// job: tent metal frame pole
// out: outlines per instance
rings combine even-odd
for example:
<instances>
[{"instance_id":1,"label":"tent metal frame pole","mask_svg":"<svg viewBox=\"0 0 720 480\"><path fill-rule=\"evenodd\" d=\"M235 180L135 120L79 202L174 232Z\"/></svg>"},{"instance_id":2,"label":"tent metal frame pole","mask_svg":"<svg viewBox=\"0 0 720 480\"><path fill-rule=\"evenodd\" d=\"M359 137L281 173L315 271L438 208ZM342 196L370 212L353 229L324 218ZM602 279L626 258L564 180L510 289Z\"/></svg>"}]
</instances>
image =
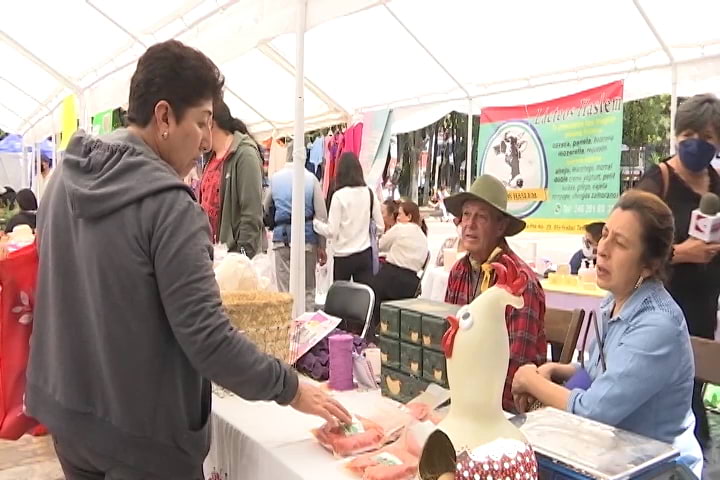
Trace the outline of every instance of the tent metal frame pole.
<instances>
[{"instance_id":1,"label":"tent metal frame pole","mask_svg":"<svg viewBox=\"0 0 720 480\"><path fill-rule=\"evenodd\" d=\"M47 103L42 107L48 110L48 114L38 118L34 121L28 125L28 127L24 130L23 135L24 136L33 128L37 125L43 120L49 116L50 116L52 120L54 126L54 116L53 118L54 113L62 104L62 100L61 100L52 108L47 107ZM42 109L40 109L33 113L30 118L34 117ZM53 136L56 132L52 132Z\"/></svg>"},{"instance_id":2,"label":"tent metal frame pole","mask_svg":"<svg viewBox=\"0 0 720 480\"><path fill-rule=\"evenodd\" d=\"M8 44L28 59L44 70L66 87L75 93L79 93L82 89L77 85L34 54L0 29L0 39Z\"/></svg>"},{"instance_id":3,"label":"tent metal frame pole","mask_svg":"<svg viewBox=\"0 0 720 480\"><path fill-rule=\"evenodd\" d=\"M346 116L349 122L352 114L343 107L323 90L314 83L305 77L303 80L306 88L316 96L332 110L341 113ZM297 60L294 67L284 56L268 43L257 46L259 51L282 68L292 75L296 75L298 69Z\"/></svg>"},{"instance_id":4,"label":"tent metal frame pole","mask_svg":"<svg viewBox=\"0 0 720 480\"><path fill-rule=\"evenodd\" d=\"M189 31L193 29L217 13L230 7L241 0L229 0L228 2L211 10L202 16L187 25L174 35L173 39L180 37ZM139 58L138 57L117 67L110 71L100 76L85 87L86 90L88 90L107 78L124 69L136 63Z\"/></svg>"},{"instance_id":5,"label":"tent metal frame pole","mask_svg":"<svg viewBox=\"0 0 720 480\"><path fill-rule=\"evenodd\" d=\"M670 154L675 156L676 150L676 145L675 138L677 133L675 130L675 122L678 104L677 89L677 66L674 62L671 68L672 68L672 77L670 113L670 130L669 134L670 138Z\"/></svg>"},{"instance_id":6,"label":"tent metal frame pole","mask_svg":"<svg viewBox=\"0 0 720 480\"><path fill-rule=\"evenodd\" d=\"M86 0L86 4L111 23L133 40L144 48L148 48L148 45L114 19L103 10L92 2L92 0Z\"/></svg>"},{"instance_id":7,"label":"tent metal frame pole","mask_svg":"<svg viewBox=\"0 0 720 480\"><path fill-rule=\"evenodd\" d=\"M472 140L473 126L473 103L472 98L468 98L468 122L467 141L466 164L466 191L469 191L472 183L472 152L473 144Z\"/></svg>"},{"instance_id":8,"label":"tent metal frame pole","mask_svg":"<svg viewBox=\"0 0 720 480\"><path fill-rule=\"evenodd\" d=\"M75 93L82 94L107 78L137 62L138 57L117 67L94 80L83 89L75 85L56 71L48 71L54 76L59 75L58 80ZM176 38L181 36L196 27L203 22L217 13L230 7L241 0L229 0L224 4L213 9L184 27L175 36ZM0 39L5 39L26 56L33 55L19 44L0 31ZM26 133L46 117L41 117L28 126L24 133ZM57 105L54 109L47 107L48 101L42 107L52 113L57 109ZM41 65L46 69L51 67L33 56L36 61L40 61ZM37 109L29 118L34 117L41 109ZM53 95L50 100L56 97L58 95ZM58 107L62 102L60 100ZM121 29L123 28L116 24Z\"/></svg>"},{"instance_id":9,"label":"tent metal frame pole","mask_svg":"<svg viewBox=\"0 0 720 480\"><path fill-rule=\"evenodd\" d=\"M668 58L671 66L671 91L670 120L670 151L673 156L675 153L675 119L677 108L677 63L671 50L658 31L644 9L639 0L633 0L634 5L662 49Z\"/></svg>"},{"instance_id":10,"label":"tent metal frame pole","mask_svg":"<svg viewBox=\"0 0 720 480\"><path fill-rule=\"evenodd\" d=\"M48 106L52 100L58 97L61 93L65 93L62 89L57 91L45 102L40 104L40 105L28 118L32 119L36 117L40 113L44 110L46 114L42 116L37 118L31 123L26 119L24 123L22 124L21 129L27 125L27 127L24 131L23 135L47 117L52 115L62 103L65 95L51 108Z\"/></svg>"},{"instance_id":11,"label":"tent metal frame pole","mask_svg":"<svg viewBox=\"0 0 720 480\"><path fill-rule=\"evenodd\" d=\"M225 88L227 92L228 92L234 96L239 100L246 106L256 114L264 121L268 123L273 129L276 128L275 123L265 116L259 111L250 104L242 97L232 89L226 86Z\"/></svg>"},{"instance_id":12,"label":"tent metal frame pole","mask_svg":"<svg viewBox=\"0 0 720 480\"><path fill-rule=\"evenodd\" d=\"M8 107L0 101L0 107L1 107L5 110L13 115L22 121L23 117L14 110ZM11 131L6 130L8 134L9 133L16 133Z\"/></svg>"},{"instance_id":13,"label":"tent metal frame pole","mask_svg":"<svg viewBox=\"0 0 720 480\"><path fill-rule=\"evenodd\" d=\"M414 41L433 61L457 86L464 93L469 100L471 96L469 92L465 87L440 61L410 29L389 6L386 2L383 6L384 6L386 10Z\"/></svg>"},{"instance_id":14,"label":"tent metal frame pole","mask_svg":"<svg viewBox=\"0 0 720 480\"><path fill-rule=\"evenodd\" d=\"M305 312L305 239L304 224L305 196L300 193L305 191L304 185L305 171L304 153L305 149L304 140L304 91L305 87L304 72L304 39L306 27L307 0L296 0L297 9L295 79L295 117L293 151L293 190L296 194L292 196L290 270L290 292L293 296L293 318L297 318Z\"/></svg>"},{"instance_id":15,"label":"tent metal frame pole","mask_svg":"<svg viewBox=\"0 0 720 480\"><path fill-rule=\"evenodd\" d=\"M40 107L45 109L50 112L49 108L41 101L18 85L6 78L0 75L0 79L26 96L34 102Z\"/></svg>"},{"instance_id":16,"label":"tent metal frame pole","mask_svg":"<svg viewBox=\"0 0 720 480\"><path fill-rule=\"evenodd\" d=\"M92 0L86 0L86 3L98 13L111 23L126 35L145 49L148 49L148 44L142 40L110 16L103 10L101 8L94 4ZM226 87L226 91L230 92L234 96L260 117L264 121L270 124L274 128L275 126L272 121L263 115L255 108L234 91L228 87Z\"/></svg>"}]
</instances>

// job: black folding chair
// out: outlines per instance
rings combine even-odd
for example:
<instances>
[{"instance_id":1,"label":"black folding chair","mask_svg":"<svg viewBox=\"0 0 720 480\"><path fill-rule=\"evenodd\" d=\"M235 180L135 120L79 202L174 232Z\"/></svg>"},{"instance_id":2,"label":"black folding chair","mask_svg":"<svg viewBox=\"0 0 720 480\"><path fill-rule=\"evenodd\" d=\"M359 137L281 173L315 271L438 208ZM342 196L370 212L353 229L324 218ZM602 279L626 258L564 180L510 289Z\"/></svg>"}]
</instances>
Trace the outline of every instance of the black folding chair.
<instances>
[{"instance_id":1,"label":"black folding chair","mask_svg":"<svg viewBox=\"0 0 720 480\"><path fill-rule=\"evenodd\" d=\"M428 251L427 257L419 276L419 281L418 286L415 293L415 298L419 297L421 295L422 291L422 282L425 275L428 269L430 264L431 256L430 252Z\"/></svg>"},{"instance_id":2,"label":"black folding chair","mask_svg":"<svg viewBox=\"0 0 720 480\"><path fill-rule=\"evenodd\" d=\"M331 286L327 294L323 311L328 314L343 319L340 328L347 331L359 334L365 339L370 326L375 300L375 295L372 289L366 285L358 283L345 281L336 281Z\"/></svg>"}]
</instances>

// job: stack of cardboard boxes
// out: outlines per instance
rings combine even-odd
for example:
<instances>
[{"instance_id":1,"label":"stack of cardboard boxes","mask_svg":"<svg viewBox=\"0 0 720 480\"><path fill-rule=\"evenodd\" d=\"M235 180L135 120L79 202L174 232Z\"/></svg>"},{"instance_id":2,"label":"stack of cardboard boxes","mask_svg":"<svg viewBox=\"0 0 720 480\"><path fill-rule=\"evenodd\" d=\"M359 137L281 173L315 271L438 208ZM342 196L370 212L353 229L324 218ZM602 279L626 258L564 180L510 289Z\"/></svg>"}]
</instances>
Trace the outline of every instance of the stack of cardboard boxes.
<instances>
[{"instance_id":1,"label":"stack of cardboard boxes","mask_svg":"<svg viewBox=\"0 0 720 480\"><path fill-rule=\"evenodd\" d=\"M435 383L443 387L448 388L445 356L442 349L441 342L448 325L446 317L457 314L459 306L422 299L410 299L382 303L381 310L379 332L379 346L381 350L381 387L383 395L404 403L410 401L427 388L430 383Z\"/></svg>"}]
</instances>

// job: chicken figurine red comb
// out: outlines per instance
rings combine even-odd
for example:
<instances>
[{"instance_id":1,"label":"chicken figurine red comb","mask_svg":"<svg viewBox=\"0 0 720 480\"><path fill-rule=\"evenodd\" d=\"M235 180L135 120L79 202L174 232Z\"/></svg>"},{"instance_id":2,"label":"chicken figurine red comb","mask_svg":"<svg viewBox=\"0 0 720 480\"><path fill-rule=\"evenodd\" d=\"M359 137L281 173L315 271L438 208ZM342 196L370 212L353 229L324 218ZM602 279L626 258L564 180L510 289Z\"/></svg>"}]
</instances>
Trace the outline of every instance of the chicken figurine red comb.
<instances>
[{"instance_id":1,"label":"chicken figurine red comb","mask_svg":"<svg viewBox=\"0 0 720 480\"><path fill-rule=\"evenodd\" d=\"M521 309L525 304L524 294L534 285L535 279L525 265L504 254L492 267L495 273L495 284L457 310L456 316L448 317L448 327L441 344L446 357L446 372L451 398L450 411L427 439L422 451L418 468L421 480L538 480L538 466L534 451L521 431L506 418L502 408L502 402L507 379L507 366L510 360L510 343L507 325L508 308Z\"/></svg>"},{"instance_id":2,"label":"chicken figurine red comb","mask_svg":"<svg viewBox=\"0 0 720 480\"><path fill-rule=\"evenodd\" d=\"M502 288L513 295L520 296L525 292L529 279L527 273L522 270L518 270L517 266L513 260L505 254L501 256L504 263L495 262L491 265L495 271L497 276L497 280L495 286Z\"/></svg>"}]
</instances>

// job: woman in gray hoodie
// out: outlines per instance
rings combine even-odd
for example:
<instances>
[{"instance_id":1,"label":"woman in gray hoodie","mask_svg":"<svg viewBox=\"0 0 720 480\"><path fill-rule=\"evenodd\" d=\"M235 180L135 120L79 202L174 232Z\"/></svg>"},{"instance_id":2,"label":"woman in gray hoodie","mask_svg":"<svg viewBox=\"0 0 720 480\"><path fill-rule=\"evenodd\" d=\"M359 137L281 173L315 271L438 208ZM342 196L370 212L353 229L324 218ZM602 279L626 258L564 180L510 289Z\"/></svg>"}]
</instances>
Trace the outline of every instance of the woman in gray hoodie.
<instances>
[{"instance_id":1,"label":"woman in gray hoodie","mask_svg":"<svg viewBox=\"0 0 720 480\"><path fill-rule=\"evenodd\" d=\"M269 400L333 421L351 421L343 407L315 387L299 381L293 369L262 352L231 325L223 310L213 271L209 222L183 180L201 153L210 149L213 102L221 99L224 79L215 65L200 52L173 40L151 46L140 59L131 81L128 114L130 126L98 139L79 133L71 139L64 160L49 183L38 215L39 267L26 395L28 414L45 424L54 437L56 450L67 479L202 479L202 464L209 447L209 419L211 411L211 380L248 400Z\"/></svg>"}]
</instances>

